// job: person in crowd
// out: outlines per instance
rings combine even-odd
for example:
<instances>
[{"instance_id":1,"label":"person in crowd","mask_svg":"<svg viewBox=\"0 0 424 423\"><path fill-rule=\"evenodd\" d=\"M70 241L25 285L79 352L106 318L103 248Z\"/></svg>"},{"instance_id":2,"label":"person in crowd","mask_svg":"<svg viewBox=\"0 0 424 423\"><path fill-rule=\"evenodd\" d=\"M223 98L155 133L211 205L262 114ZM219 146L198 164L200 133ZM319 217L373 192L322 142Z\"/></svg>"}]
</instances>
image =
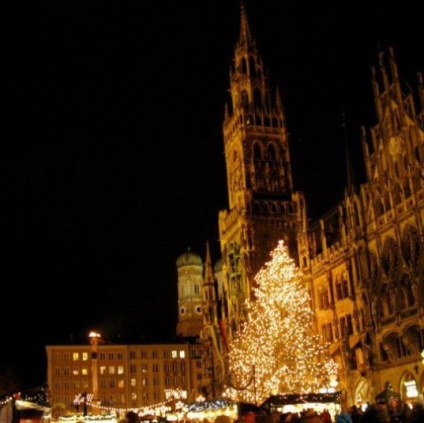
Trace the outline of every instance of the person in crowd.
<instances>
[{"instance_id":1,"label":"person in crowd","mask_svg":"<svg viewBox=\"0 0 424 423\"><path fill-rule=\"evenodd\" d=\"M140 423L140 419L139 415L136 412L132 411L128 411L125 416L125 419L127 423Z\"/></svg>"},{"instance_id":2,"label":"person in crowd","mask_svg":"<svg viewBox=\"0 0 424 423\"><path fill-rule=\"evenodd\" d=\"M321 412L320 416L323 423L332 423L331 416L327 409L325 409Z\"/></svg>"},{"instance_id":3,"label":"person in crowd","mask_svg":"<svg viewBox=\"0 0 424 423\"><path fill-rule=\"evenodd\" d=\"M344 410L343 409L337 417L336 415L336 423L352 423L352 420L350 415Z\"/></svg>"},{"instance_id":4,"label":"person in crowd","mask_svg":"<svg viewBox=\"0 0 424 423\"><path fill-rule=\"evenodd\" d=\"M422 404L417 403L416 405L415 403L410 413L406 419L406 423L420 423L424 422L424 408Z\"/></svg>"}]
</instances>

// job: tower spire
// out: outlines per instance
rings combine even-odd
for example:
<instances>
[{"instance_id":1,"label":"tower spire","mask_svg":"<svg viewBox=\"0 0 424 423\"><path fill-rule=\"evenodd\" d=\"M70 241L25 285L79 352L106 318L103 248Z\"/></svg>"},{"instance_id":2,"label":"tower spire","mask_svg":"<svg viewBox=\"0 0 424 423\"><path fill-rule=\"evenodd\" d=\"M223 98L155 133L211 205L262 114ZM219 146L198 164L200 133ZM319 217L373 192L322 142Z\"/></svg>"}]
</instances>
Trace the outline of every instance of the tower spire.
<instances>
[{"instance_id":1,"label":"tower spire","mask_svg":"<svg viewBox=\"0 0 424 423\"><path fill-rule=\"evenodd\" d=\"M240 34L240 40L239 38L240 45L248 45L252 40L252 38L248 21L245 4L244 0L241 0L241 4L240 5L241 9Z\"/></svg>"},{"instance_id":2,"label":"tower spire","mask_svg":"<svg viewBox=\"0 0 424 423\"><path fill-rule=\"evenodd\" d=\"M347 189L349 194L354 193L355 185L355 181L353 168L352 161L352 157L349 146L347 133L346 120L346 115L344 111L342 111L342 124L344 140L345 148L345 155L347 174Z\"/></svg>"},{"instance_id":3,"label":"tower spire","mask_svg":"<svg viewBox=\"0 0 424 423\"><path fill-rule=\"evenodd\" d=\"M210 250L209 241L206 241L206 252L205 263L204 280L205 284L213 283L214 281L213 273L212 268L212 264Z\"/></svg>"}]
</instances>

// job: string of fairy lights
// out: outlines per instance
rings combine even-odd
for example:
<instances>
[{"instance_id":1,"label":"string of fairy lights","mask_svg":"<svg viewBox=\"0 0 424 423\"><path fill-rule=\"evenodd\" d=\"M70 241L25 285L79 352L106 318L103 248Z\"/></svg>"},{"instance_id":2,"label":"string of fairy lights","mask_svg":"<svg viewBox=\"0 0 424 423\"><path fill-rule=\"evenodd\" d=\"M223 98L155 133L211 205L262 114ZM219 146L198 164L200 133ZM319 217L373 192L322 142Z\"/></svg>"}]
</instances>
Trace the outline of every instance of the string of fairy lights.
<instances>
[{"instance_id":1,"label":"string of fairy lights","mask_svg":"<svg viewBox=\"0 0 424 423\"><path fill-rule=\"evenodd\" d=\"M14 400L21 400L35 403L39 405L44 405L48 403L47 399L47 395L46 391L44 387L40 387L21 392L16 392L12 394L7 394L2 398L0 400L0 408L6 405Z\"/></svg>"},{"instance_id":2,"label":"string of fairy lights","mask_svg":"<svg viewBox=\"0 0 424 423\"><path fill-rule=\"evenodd\" d=\"M303 393L318 392L323 386L329 386L337 380L337 365L328 355L327 346L313 328L313 314L307 289L304 284L302 274L288 254L287 248L282 240L271 254L271 260L265 264L256 276L257 288L254 288L255 300L246 300L247 319L240 332L230 344L229 365L231 379L225 394L230 399L256 403L262 403L270 394Z\"/></svg>"},{"instance_id":3,"label":"string of fairy lights","mask_svg":"<svg viewBox=\"0 0 424 423\"><path fill-rule=\"evenodd\" d=\"M179 388L174 389L170 388L171 389L165 389L165 400L163 401L152 404L142 407L117 407L102 405L93 399L93 394L90 393L85 395L81 394L78 394L73 401L74 405L78 405L85 404L95 409L111 413L120 414L124 414L130 411L133 411L141 415L154 414L152 415L160 414L162 415L167 412L171 411L172 407L179 411L186 404L182 401L187 399L187 391Z\"/></svg>"}]
</instances>

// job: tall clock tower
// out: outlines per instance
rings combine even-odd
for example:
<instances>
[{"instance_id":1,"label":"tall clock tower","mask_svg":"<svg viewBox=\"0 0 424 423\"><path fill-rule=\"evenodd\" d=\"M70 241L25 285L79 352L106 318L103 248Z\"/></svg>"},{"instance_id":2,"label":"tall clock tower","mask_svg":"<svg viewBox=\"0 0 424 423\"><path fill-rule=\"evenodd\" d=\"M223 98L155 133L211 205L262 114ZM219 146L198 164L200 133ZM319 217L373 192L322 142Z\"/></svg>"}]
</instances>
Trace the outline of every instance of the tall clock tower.
<instances>
[{"instance_id":1,"label":"tall clock tower","mask_svg":"<svg viewBox=\"0 0 424 423\"><path fill-rule=\"evenodd\" d=\"M272 90L254 38L251 33L244 5L242 2L239 40L236 45L233 62L230 72L230 100L226 107L223 127L229 208L219 212L219 232L225 279L224 288L226 292L223 310L230 338L239 327L245 316L243 304L246 299L252 297L252 288L255 284L254 276L264 263L270 259L269 253L277 244L278 240L284 239L289 248L291 256L298 260L297 234L304 203L301 194L293 193L292 176L285 118L278 90Z\"/></svg>"}]
</instances>

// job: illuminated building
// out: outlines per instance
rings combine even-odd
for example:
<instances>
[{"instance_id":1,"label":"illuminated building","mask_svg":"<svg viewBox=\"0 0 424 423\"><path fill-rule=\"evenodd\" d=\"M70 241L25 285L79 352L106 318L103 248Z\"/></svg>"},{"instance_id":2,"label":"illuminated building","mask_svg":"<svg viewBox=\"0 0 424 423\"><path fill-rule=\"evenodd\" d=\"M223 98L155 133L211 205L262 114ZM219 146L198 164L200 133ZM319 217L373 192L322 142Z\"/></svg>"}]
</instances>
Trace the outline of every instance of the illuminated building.
<instances>
[{"instance_id":1,"label":"illuminated building","mask_svg":"<svg viewBox=\"0 0 424 423\"><path fill-rule=\"evenodd\" d=\"M194 337L199 335L203 323L202 306L203 263L201 257L191 252L187 252L178 257L176 262L178 275L178 314L177 335L183 337Z\"/></svg>"},{"instance_id":2,"label":"illuminated building","mask_svg":"<svg viewBox=\"0 0 424 423\"><path fill-rule=\"evenodd\" d=\"M345 404L372 402L388 381L405 398L424 390L424 369L420 354L424 347L424 230L423 226L424 206L423 174L424 148L424 79L419 75L418 90L413 94L409 87L401 83L392 50L380 58L379 72L373 71L372 81L377 119L376 125L362 132L362 142L367 181L357 188L350 177L343 198L319 220L309 224L303 194L293 191L288 140L282 104L278 91L272 90L242 5L240 33L230 74L230 102L226 107L223 127L229 208L219 213L219 231L222 259L220 271L221 289L218 293L216 316L205 321L206 333L202 332L203 339L210 344L211 334L217 335L209 358L219 384L226 384L225 364L226 346L245 319L244 300L251 297L255 274L267 259L279 239L284 239L292 256L304 274L304 280L310 292L318 331L329 345L330 354L339 365L339 387ZM419 109L414 101L414 95L419 101Z\"/></svg>"},{"instance_id":3,"label":"illuminated building","mask_svg":"<svg viewBox=\"0 0 424 423\"><path fill-rule=\"evenodd\" d=\"M97 375L93 375L93 369L92 348L88 345L54 345L46 346L47 358L48 382L51 394L51 403L54 409L66 408L72 411L77 410L73 403L76 397L84 393L93 394L93 381L98 380L98 402L93 403L93 407L109 408L113 409L146 408L155 405L161 405L166 399L165 390L178 389L186 393L187 401L193 401L200 392L200 386L202 382L201 346L193 344L178 344L128 345L99 344L97 348Z\"/></svg>"}]
</instances>

